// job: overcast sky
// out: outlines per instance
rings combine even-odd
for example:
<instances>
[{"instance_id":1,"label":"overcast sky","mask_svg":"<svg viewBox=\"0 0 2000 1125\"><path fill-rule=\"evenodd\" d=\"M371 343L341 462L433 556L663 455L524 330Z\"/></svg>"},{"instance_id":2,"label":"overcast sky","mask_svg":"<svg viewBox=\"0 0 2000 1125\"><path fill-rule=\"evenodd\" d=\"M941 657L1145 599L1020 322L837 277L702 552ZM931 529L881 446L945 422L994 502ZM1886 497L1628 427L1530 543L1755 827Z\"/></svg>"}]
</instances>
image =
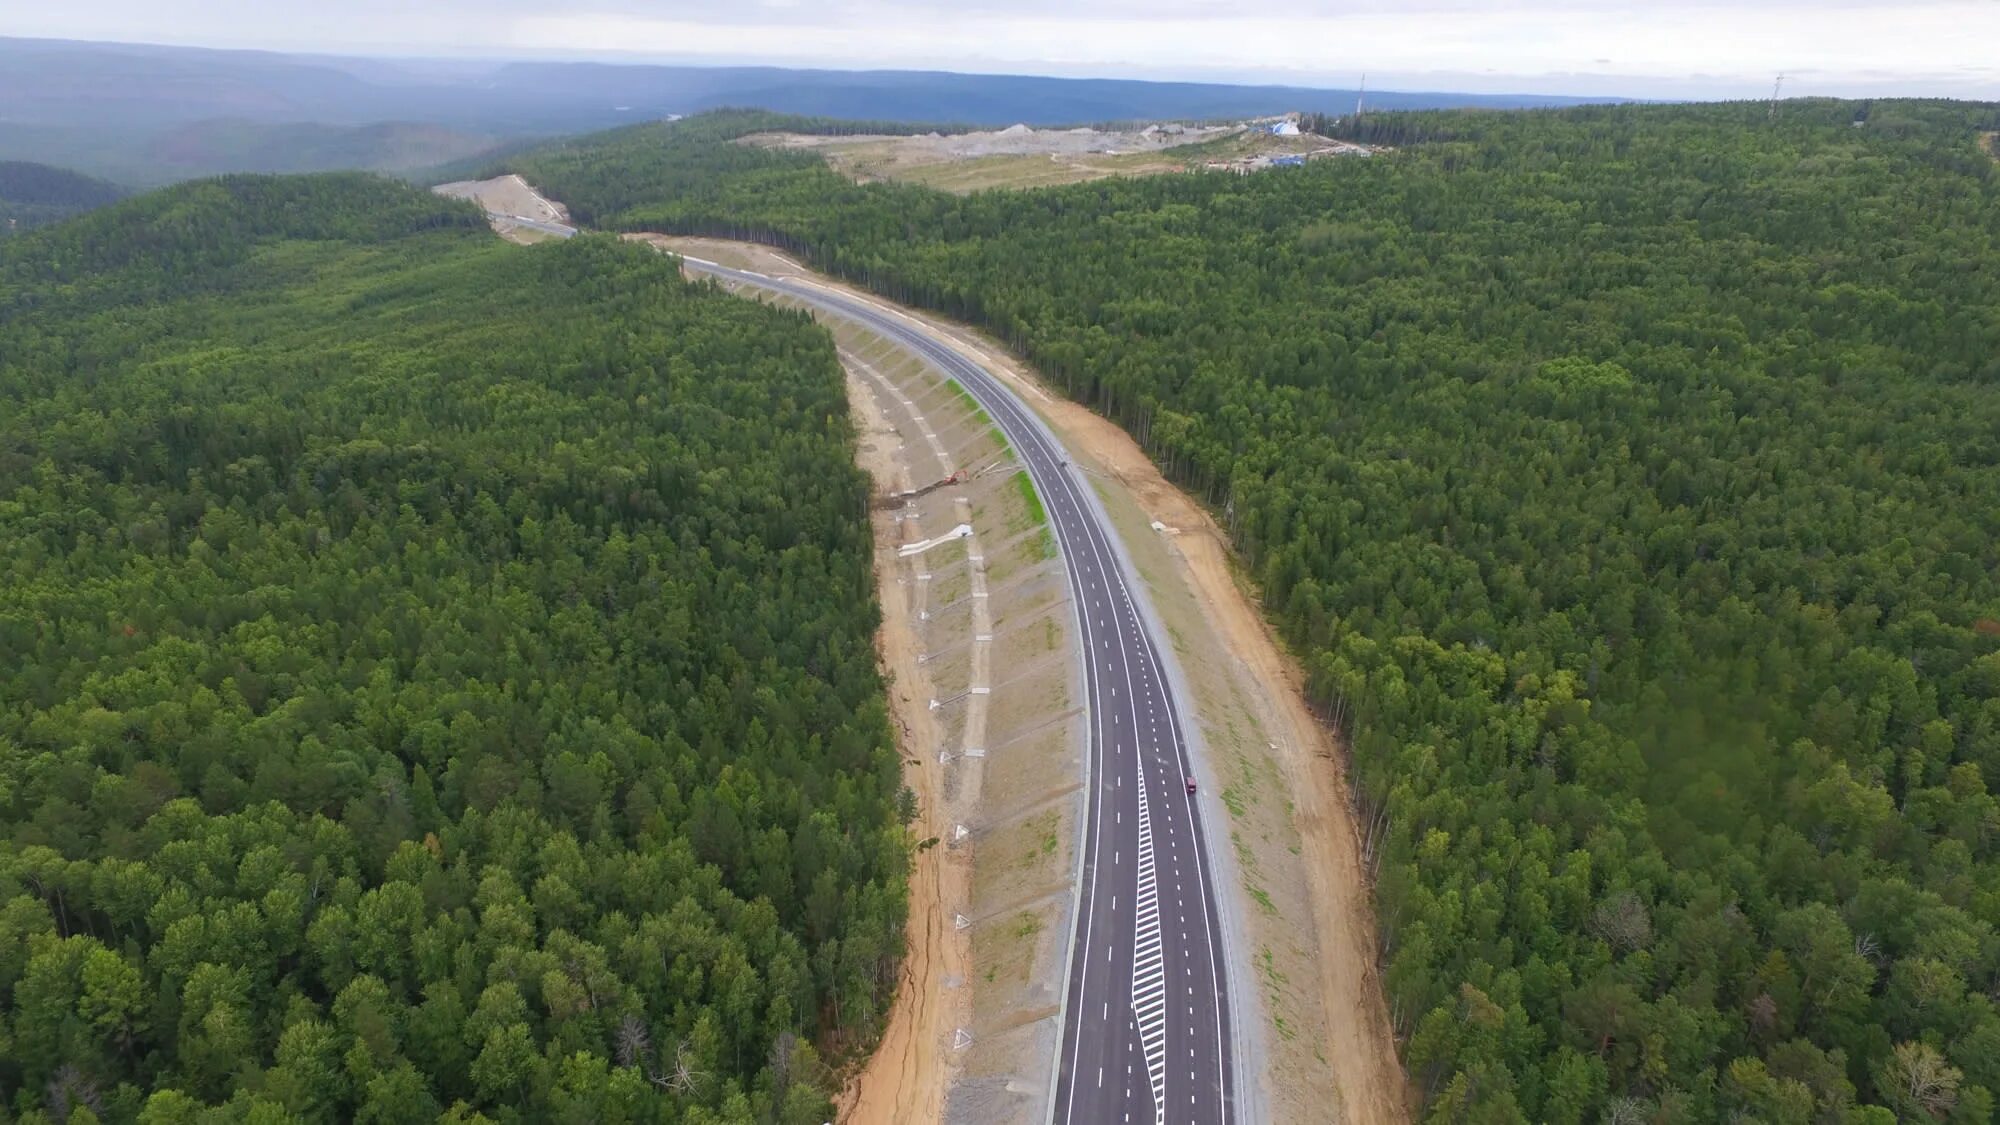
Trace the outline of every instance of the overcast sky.
<instances>
[{"instance_id":1,"label":"overcast sky","mask_svg":"<svg viewBox=\"0 0 2000 1125\"><path fill-rule=\"evenodd\" d=\"M8 0L0 14L0 34L351 53L611 58L842 67L917 67L994 72L1290 82L1351 86L1366 72L1372 87L1703 97L1762 95L1782 70L1788 94L1927 94L2000 99L2000 0L1517 0L1244 0L726 0L71 0L65 4Z\"/></svg>"}]
</instances>

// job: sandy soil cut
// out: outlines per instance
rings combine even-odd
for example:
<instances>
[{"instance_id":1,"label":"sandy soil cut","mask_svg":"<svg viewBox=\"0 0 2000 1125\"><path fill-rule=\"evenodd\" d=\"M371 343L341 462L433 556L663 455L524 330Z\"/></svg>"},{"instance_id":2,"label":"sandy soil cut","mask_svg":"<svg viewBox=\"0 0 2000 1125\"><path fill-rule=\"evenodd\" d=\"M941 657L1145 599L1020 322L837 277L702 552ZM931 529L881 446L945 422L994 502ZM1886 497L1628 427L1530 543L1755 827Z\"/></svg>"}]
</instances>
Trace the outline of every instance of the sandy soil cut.
<instances>
[{"instance_id":1,"label":"sandy soil cut","mask_svg":"<svg viewBox=\"0 0 2000 1125\"><path fill-rule=\"evenodd\" d=\"M903 974L882 1040L858 1079L845 1088L839 1112L844 1121L940 1121L949 1066L944 1056L951 1027L959 1019L960 995L948 982L964 980L968 943L957 938L944 903L964 900L968 877L967 864L949 862L949 850L936 845L918 852L913 861ZM933 748L941 744L930 707L927 682L918 661L917 633L893 561L901 535L891 512L875 513L878 597L884 617L876 642L904 758L906 781L918 795L919 817L913 828L919 839L942 839L947 831L940 772ZM910 473L900 457L902 441L867 388L850 371L849 394L861 436L858 459L883 492L910 488Z\"/></svg>"},{"instance_id":2,"label":"sandy soil cut","mask_svg":"<svg viewBox=\"0 0 2000 1125\"><path fill-rule=\"evenodd\" d=\"M1193 685L1206 735L1235 799L1230 805L1231 837L1248 883L1246 917L1266 1024L1265 1084L1272 1120L1397 1124L1411 1120L1412 1099L1403 1075L1377 972L1375 922L1345 775L1346 750L1304 705L1302 670L1271 632L1235 567L1226 538L1205 509L1167 482L1130 436L1105 419L1046 390L1031 371L988 337L940 318L896 310L954 340L964 351L1015 380L1081 459L1100 473L1101 492L1162 612ZM794 260L766 247L715 240L655 238L666 248L770 273L808 278L892 309L874 296L814 275Z\"/></svg>"},{"instance_id":3,"label":"sandy soil cut","mask_svg":"<svg viewBox=\"0 0 2000 1125\"><path fill-rule=\"evenodd\" d=\"M523 244L532 244L556 237L549 233L510 221L510 217L548 223L569 224L570 218L564 206L544 196L517 174L509 174L482 181L458 181L434 186L431 191L444 196L470 200L488 212L490 223L502 237Z\"/></svg>"},{"instance_id":4,"label":"sandy soil cut","mask_svg":"<svg viewBox=\"0 0 2000 1125\"><path fill-rule=\"evenodd\" d=\"M461 181L437 185L432 190L440 195L471 200L489 212L555 223L569 223L569 216L566 207L543 196L518 175L509 174L482 181Z\"/></svg>"}]
</instances>

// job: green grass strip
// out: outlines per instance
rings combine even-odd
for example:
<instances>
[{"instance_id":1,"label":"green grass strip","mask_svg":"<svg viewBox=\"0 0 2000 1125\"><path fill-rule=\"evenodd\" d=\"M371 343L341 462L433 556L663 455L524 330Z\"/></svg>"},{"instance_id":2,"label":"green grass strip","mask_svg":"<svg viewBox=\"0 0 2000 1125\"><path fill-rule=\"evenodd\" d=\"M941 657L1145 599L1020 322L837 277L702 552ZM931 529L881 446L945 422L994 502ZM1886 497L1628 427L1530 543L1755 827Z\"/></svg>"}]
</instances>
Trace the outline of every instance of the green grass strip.
<instances>
[{"instance_id":1,"label":"green grass strip","mask_svg":"<svg viewBox=\"0 0 2000 1125\"><path fill-rule=\"evenodd\" d=\"M1016 473L1014 480L1021 492L1029 515L1033 524L1040 525L1046 523L1046 512L1028 472L1024 470Z\"/></svg>"},{"instance_id":2,"label":"green grass strip","mask_svg":"<svg viewBox=\"0 0 2000 1125\"><path fill-rule=\"evenodd\" d=\"M988 427L997 443L1002 457L1011 454L1011 446L1004 434L966 388L957 381L948 377L944 380L952 390L962 400L973 419L980 424Z\"/></svg>"}]
</instances>

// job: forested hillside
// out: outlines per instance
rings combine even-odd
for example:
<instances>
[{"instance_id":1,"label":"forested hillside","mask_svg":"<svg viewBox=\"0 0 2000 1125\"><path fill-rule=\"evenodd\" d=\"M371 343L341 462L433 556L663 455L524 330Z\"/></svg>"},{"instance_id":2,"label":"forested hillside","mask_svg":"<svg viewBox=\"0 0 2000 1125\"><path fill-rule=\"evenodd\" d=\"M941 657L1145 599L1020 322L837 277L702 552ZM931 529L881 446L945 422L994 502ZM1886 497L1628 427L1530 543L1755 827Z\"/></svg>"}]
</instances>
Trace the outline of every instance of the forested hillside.
<instances>
[{"instance_id":1,"label":"forested hillside","mask_svg":"<svg viewBox=\"0 0 2000 1125\"><path fill-rule=\"evenodd\" d=\"M226 118L192 123L162 132L135 155L133 176L154 183L236 171L285 172L364 170L400 174L450 161L469 159L492 150L501 142L491 135L430 124L395 121L346 126L301 122L270 123Z\"/></svg>"},{"instance_id":2,"label":"forested hillside","mask_svg":"<svg viewBox=\"0 0 2000 1125\"><path fill-rule=\"evenodd\" d=\"M1988 1122L2000 1082L2000 349L2000 169L1976 144L2000 110L1956 103L1752 105L1370 116L1364 137L1399 151L1250 176L1196 174L957 198L912 187L852 185L789 154L745 155L727 117L525 157L516 169L603 225L764 237L885 292L992 326L1075 396L1125 424L1172 474L1215 507L1311 674L1314 699L1350 733L1363 827L1376 860L1384 978L1411 1078L1437 1122Z\"/></svg>"},{"instance_id":3,"label":"forested hillside","mask_svg":"<svg viewBox=\"0 0 2000 1125\"><path fill-rule=\"evenodd\" d=\"M0 238L116 201L126 195L123 190L112 184L60 168L29 162L0 160Z\"/></svg>"},{"instance_id":4,"label":"forested hillside","mask_svg":"<svg viewBox=\"0 0 2000 1125\"><path fill-rule=\"evenodd\" d=\"M576 202L565 202L577 222L644 230L644 219L632 212L667 201L675 208L706 214L766 183L812 206L833 202L824 189L845 182L831 175L820 156L810 152L731 143L734 139L757 133L782 131L832 135L869 133L908 134L926 127L877 121L844 121L788 115L753 109L730 109L672 122L650 122L559 141L503 156L484 175L528 169L553 191L559 183ZM872 203L874 197L863 193L856 201Z\"/></svg>"},{"instance_id":5,"label":"forested hillside","mask_svg":"<svg viewBox=\"0 0 2000 1125\"><path fill-rule=\"evenodd\" d=\"M872 1037L895 977L906 893L899 773L876 674L867 502L831 340L804 318L686 284L658 254L602 238L526 249L497 242L470 207L365 176L224 179L148 194L0 248L0 1106L0 1121L210 1121L818 1123L830 1115L828 1057Z\"/></svg>"}]
</instances>

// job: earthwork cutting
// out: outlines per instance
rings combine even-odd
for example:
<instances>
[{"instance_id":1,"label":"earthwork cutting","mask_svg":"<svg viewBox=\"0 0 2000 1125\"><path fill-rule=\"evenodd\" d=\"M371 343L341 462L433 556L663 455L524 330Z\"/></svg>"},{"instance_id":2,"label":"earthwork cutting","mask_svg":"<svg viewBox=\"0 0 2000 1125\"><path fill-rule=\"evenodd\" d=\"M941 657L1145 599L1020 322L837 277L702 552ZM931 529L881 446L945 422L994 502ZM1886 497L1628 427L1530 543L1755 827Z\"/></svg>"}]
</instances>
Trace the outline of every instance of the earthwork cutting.
<instances>
[{"instance_id":1,"label":"earthwork cutting","mask_svg":"<svg viewBox=\"0 0 2000 1125\"><path fill-rule=\"evenodd\" d=\"M1226 124L1156 124L1122 129L1009 127L998 131L951 134L875 135L754 134L737 143L778 148L806 149L821 154L832 169L858 181L890 180L911 182L959 193L982 189L1040 187L1120 176L1150 175L1195 170L1253 171L1334 156L1364 156L1376 151L1368 146L1301 133L1286 118Z\"/></svg>"}]
</instances>

